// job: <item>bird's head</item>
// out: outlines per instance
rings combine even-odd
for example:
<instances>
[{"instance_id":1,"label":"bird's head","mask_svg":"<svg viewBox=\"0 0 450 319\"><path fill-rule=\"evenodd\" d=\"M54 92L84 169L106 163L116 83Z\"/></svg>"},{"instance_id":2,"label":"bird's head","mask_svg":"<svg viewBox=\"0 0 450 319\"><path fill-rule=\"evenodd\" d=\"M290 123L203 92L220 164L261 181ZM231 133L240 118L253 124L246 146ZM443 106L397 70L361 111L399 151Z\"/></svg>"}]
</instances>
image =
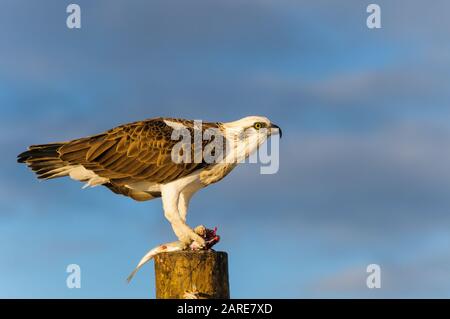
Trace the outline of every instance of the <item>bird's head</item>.
<instances>
[{"instance_id":1,"label":"bird's head","mask_svg":"<svg viewBox=\"0 0 450 319\"><path fill-rule=\"evenodd\" d=\"M269 136L274 135L279 135L281 139L282 133L280 127L270 121L267 117L259 116L248 116L236 121L221 124L225 134L224 134L227 139L236 141L239 143L235 143L235 147L238 151L238 157L246 157L258 149L258 147L266 141Z\"/></svg>"},{"instance_id":2,"label":"bird's head","mask_svg":"<svg viewBox=\"0 0 450 319\"><path fill-rule=\"evenodd\" d=\"M267 117L259 116L248 116L236 121L231 122L223 123L224 128L230 131L231 134L238 133L236 134L241 134L241 132L244 132L245 136L258 135L265 135L266 139L269 135L278 134L282 137L282 132L281 128L277 125L271 122Z\"/></svg>"}]
</instances>

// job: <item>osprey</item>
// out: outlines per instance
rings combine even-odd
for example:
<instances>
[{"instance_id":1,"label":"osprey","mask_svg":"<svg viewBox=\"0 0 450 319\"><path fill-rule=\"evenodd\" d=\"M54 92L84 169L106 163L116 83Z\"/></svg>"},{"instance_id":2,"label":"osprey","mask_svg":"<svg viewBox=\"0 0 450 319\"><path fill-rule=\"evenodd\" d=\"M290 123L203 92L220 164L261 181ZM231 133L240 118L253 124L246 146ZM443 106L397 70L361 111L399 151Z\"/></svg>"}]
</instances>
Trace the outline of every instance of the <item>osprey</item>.
<instances>
[{"instance_id":1,"label":"osprey","mask_svg":"<svg viewBox=\"0 0 450 319\"><path fill-rule=\"evenodd\" d=\"M201 147L206 148L212 143L222 138L232 146L219 161L206 161L204 153L200 153L200 160L180 162L174 159L174 151L180 141L174 137L174 131L185 130L189 137L195 138L197 126L195 121L170 118L156 118L131 123L119 126L100 134L64 142L30 146L28 150L18 155L18 162L27 164L37 175L41 179L49 179L66 176L85 183L89 186L103 185L115 193L127 196L139 202L161 197L164 213L180 242L187 246L193 244L197 247L205 247L206 240L185 223L190 198L199 190L222 179L234 169L239 161L249 156L273 133L281 135L281 129L265 117L251 116L233 122L223 123L201 123L200 133L205 134L209 129L217 132L214 138L201 138ZM195 147L183 148L180 153L191 153L196 157ZM224 147L211 153L215 156L223 151Z\"/></svg>"}]
</instances>

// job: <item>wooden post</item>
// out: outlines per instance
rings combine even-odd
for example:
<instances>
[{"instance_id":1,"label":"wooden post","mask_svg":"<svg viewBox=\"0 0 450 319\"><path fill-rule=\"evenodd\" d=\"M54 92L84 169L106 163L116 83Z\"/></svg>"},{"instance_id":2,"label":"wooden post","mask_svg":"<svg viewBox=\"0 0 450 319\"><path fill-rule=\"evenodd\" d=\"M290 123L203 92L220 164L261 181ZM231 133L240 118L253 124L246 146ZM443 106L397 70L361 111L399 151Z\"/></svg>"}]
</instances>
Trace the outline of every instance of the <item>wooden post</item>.
<instances>
[{"instance_id":1,"label":"wooden post","mask_svg":"<svg viewBox=\"0 0 450 319\"><path fill-rule=\"evenodd\" d=\"M181 252L159 253L155 258L156 298L161 299L229 299L228 262L227 253L223 252L209 251L179 251Z\"/></svg>"}]
</instances>

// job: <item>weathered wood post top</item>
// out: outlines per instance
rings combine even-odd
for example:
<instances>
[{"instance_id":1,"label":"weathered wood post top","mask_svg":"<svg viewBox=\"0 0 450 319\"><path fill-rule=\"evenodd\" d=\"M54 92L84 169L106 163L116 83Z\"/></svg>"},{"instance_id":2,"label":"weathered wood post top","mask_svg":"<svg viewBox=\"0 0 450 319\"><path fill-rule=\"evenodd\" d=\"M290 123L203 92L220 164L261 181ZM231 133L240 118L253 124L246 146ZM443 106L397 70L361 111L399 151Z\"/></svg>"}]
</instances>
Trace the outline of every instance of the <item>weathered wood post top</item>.
<instances>
[{"instance_id":1,"label":"weathered wood post top","mask_svg":"<svg viewBox=\"0 0 450 319\"><path fill-rule=\"evenodd\" d=\"M161 299L230 299L228 271L228 257L226 252L219 252L211 250L202 251L183 251L158 254L155 258L156 298Z\"/></svg>"}]
</instances>

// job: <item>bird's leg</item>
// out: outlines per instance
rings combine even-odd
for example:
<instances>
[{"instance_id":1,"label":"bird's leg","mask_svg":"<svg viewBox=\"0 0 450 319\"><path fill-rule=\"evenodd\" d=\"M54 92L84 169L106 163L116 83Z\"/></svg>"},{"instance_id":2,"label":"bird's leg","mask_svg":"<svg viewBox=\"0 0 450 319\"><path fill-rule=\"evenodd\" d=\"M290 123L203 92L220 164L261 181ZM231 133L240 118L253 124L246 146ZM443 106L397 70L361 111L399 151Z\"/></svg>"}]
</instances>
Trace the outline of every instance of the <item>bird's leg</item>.
<instances>
[{"instance_id":1,"label":"bird's leg","mask_svg":"<svg viewBox=\"0 0 450 319\"><path fill-rule=\"evenodd\" d=\"M200 236L194 232L194 230L189 227L181 217L179 212L178 207L180 192L172 188L162 190L162 199L164 211L165 216L171 224L174 232L180 241L189 246L194 240L200 247L205 247L205 240Z\"/></svg>"},{"instance_id":2,"label":"bird's leg","mask_svg":"<svg viewBox=\"0 0 450 319\"><path fill-rule=\"evenodd\" d=\"M197 234L186 224L179 219L175 218L176 219L170 219L168 218L171 223L174 232L180 241L184 243L188 247L193 241L196 242L199 247L204 247L205 245L205 240Z\"/></svg>"},{"instance_id":3,"label":"bird's leg","mask_svg":"<svg viewBox=\"0 0 450 319\"><path fill-rule=\"evenodd\" d=\"M192 198L193 192L189 192L188 190L184 189L184 190L180 192L178 204L178 210L180 217L182 220L182 221L186 223L186 220L189 203L191 198Z\"/></svg>"}]
</instances>

